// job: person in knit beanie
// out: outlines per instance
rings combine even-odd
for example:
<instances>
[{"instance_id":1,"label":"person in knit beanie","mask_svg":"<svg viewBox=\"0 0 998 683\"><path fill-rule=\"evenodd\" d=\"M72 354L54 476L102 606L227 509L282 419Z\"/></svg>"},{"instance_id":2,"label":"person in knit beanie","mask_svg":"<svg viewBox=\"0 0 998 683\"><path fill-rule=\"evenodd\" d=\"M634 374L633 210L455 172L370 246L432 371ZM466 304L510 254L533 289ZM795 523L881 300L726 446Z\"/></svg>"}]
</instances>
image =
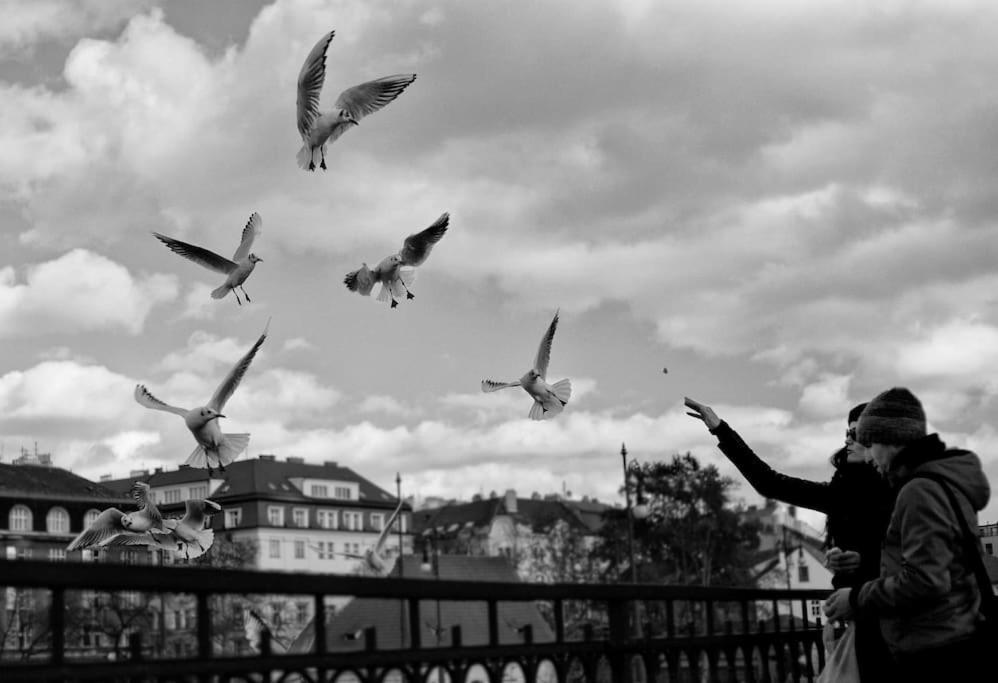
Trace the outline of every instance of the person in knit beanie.
<instances>
[{"instance_id":1,"label":"person in knit beanie","mask_svg":"<svg viewBox=\"0 0 998 683\"><path fill-rule=\"evenodd\" d=\"M990 487L977 455L967 450L947 448L937 434L927 434L926 415L919 399L905 387L893 387L876 396L864 409L857 422L857 441L867 458L873 461L895 493L895 502L882 547L879 577L858 585L838 589L826 600L824 611L829 620L876 617L896 666L889 680L910 683L944 680L961 681L991 681L994 673L987 674L985 650L978 638L980 592L974 575L973 560L966 551L959 514L972 530L977 528L977 514L990 500ZM950 493L958 503L959 509L950 504Z\"/></svg>"},{"instance_id":2,"label":"person in knit beanie","mask_svg":"<svg viewBox=\"0 0 998 683\"><path fill-rule=\"evenodd\" d=\"M906 445L926 436L926 417L921 402L906 388L895 387L883 392L870 401L859 416L857 427L857 441L866 446L873 443L892 445Z\"/></svg>"}]
</instances>

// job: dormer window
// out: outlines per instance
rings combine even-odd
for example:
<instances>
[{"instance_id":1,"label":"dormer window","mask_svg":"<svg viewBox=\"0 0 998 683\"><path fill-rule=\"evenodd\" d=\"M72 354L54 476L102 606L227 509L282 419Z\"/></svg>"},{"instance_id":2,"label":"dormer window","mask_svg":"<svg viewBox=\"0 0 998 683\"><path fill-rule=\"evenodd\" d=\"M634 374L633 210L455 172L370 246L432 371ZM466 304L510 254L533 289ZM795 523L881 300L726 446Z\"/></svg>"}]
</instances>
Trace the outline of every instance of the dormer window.
<instances>
[{"instance_id":1,"label":"dormer window","mask_svg":"<svg viewBox=\"0 0 998 683\"><path fill-rule=\"evenodd\" d=\"M328 498L328 486L323 484L312 484L310 487L310 496L314 497L323 498Z\"/></svg>"}]
</instances>

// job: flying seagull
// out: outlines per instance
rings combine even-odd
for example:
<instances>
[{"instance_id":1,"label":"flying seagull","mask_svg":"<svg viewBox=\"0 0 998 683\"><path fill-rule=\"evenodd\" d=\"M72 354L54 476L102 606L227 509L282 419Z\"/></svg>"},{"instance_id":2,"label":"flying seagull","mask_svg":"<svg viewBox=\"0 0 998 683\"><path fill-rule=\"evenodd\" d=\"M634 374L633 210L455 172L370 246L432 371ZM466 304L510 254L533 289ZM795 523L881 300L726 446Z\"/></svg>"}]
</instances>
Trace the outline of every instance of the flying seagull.
<instances>
[{"instance_id":1,"label":"flying seagull","mask_svg":"<svg viewBox=\"0 0 998 683\"><path fill-rule=\"evenodd\" d=\"M234 293L237 303L241 304L238 292L235 291L238 286L249 303L250 298L243 288L243 284L253 271L257 263L263 260L250 251L255 239L261 232L262 220L258 213L253 212L242 232L241 241L231 260L207 249L194 245L154 232L152 234L174 252L206 268L226 276L226 279L222 285L211 292L211 296L216 299L224 298L230 290Z\"/></svg>"},{"instance_id":2,"label":"flying seagull","mask_svg":"<svg viewBox=\"0 0 998 683\"><path fill-rule=\"evenodd\" d=\"M192 499L185 501L186 512L183 518L169 518L164 520L164 529L151 529L141 534L118 535L107 542L108 546L145 546L155 549L162 549L178 555L183 555L185 559L194 559L202 555L212 546L214 538L213 529L205 528L206 510L209 506L216 511L222 510L218 503L208 499Z\"/></svg>"},{"instance_id":3,"label":"flying seagull","mask_svg":"<svg viewBox=\"0 0 998 683\"><path fill-rule=\"evenodd\" d=\"M368 549L361 555L350 553L334 553L348 557L363 560L365 573L376 576L387 576L390 571L384 552L384 547L392 527L396 521L402 508L402 501L400 500L396 508L389 519L385 522L377 541L373 547Z\"/></svg>"},{"instance_id":4,"label":"flying seagull","mask_svg":"<svg viewBox=\"0 0 998 683\"><path fill-rule=\"evenodd\" d=\"M532 368L517 381L509 382L499 382L492 380L482 380L481 387L483 392L490 393L504 388L521 387L535 400L529 414L530 418L536 420L550 419L561 412L571 396L571 384L569 379L563 379L550 386L546 381L546 376L552 343L559 318L557 311L542 339Z\"/></svg>"},{"instance_id":5,"label":"flying seagull","mask_svg":"<svg viewBox=\"0 0 998 683\"><path fill-rule=\"evenodd\" d=\"M329 112L319 112L320 93L325 79L327 49L334 35L334 31L329 31L316 44L308 55L299 74L297 89L297 125L304 144L297 154L298 165L303 169L314 171L318 155L320 168L326 169L325 154L326 146L337 139L351 126L359 125L360 119L381 109L403 92L416 78L416 74L397 74L362 83L342 91Z\"/></svg>"},{"instance_id":6,"label":"flying seagull","mask_svg":"<svg viewBox=\"0 0 998 683\"><path fill-rule=\"evenodd\" d=\"M417 233L409 235L403 242L402 248L396 253L381 260L372 271L365 262L360 269L352 271L345 276L344 281L348 289L368 297L374 285L380 282L381 286L377 299L384 302L391 300L391 308L396 308L404 290L407 299L415 298L409 288L415 278L415 271L411 269L402 270L403 266L415 267L424 263L433 247L445 234L449 225L449 213L445 212L429 227Z\"/></svg>"},{"instance_id":7,"label":"flying seagull","mask_svg":"<svg viewBox=\"0 0 998 683\"><path fill-rule=\"evenodd\" d=\"M274 634L274 630L266 619L257 611L255 607L250 607L248 612L251 619L245 623L248 641L258 643L261 641L260 634L266 631L270 636L271 648L272 650L275 643L279 648L278 652L287 652L291 645Z\"/></svg>"},{"instance_id":8,"label":"flying seagull","mask_svg":"<svg viewBox=\"0 0 998 683\"><path fill-rule=\"evenodd\" d=\"M148 408L173 413L182 416L198 445L185 462L192 467L207 468L210 476L214 466L222 470L247 448L250 434L223 434L216 419L226 417L220 412L239 384L268 334L270 320L253 347L239 360L222 382L206 405L190 409L171 406L153 396L144 385L137 385L134 392L136 402Z\"/></svg>"},{"instance_id":9,"label":"flying seagull","mask_svg":"<svg viewBox=\"0 0 998 683\"><path fill-rule=\"evenodd\" d=\"M152 530L165 530L164 519L149 494L151 488L146 482L137 481L132 484L131 493L140 509L136 512L126 514L114 507L109 508L100 513L94 521L68 544L67 549L69 551L105 545L117 536L141 536Z\"/></svg>"}]
</instances>

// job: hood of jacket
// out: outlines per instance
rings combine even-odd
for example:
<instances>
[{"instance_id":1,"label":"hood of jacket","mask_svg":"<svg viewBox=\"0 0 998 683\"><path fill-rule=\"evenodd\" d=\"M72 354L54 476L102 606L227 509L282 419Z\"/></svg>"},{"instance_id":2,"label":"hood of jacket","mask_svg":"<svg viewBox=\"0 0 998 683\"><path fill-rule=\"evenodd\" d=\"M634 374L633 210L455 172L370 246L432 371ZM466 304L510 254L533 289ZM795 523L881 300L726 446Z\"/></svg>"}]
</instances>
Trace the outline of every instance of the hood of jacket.
<instances>
[{"instance_id":1,"label":"hood of jacket","mask_svg":"<svg viewBox=\"0 0 998 683\"><path fill-rule=\"evenodd\" d=\"M912 443L896 455L887 476L889 480L896 488L901 488L915 473L933 473L946 479L948 483L966 496L976 511L982 510L987 504L990 498L990 486L978 456L969 450L957 449L948 449L937 434L931 434Z\"/></svg>"}]
</instances>

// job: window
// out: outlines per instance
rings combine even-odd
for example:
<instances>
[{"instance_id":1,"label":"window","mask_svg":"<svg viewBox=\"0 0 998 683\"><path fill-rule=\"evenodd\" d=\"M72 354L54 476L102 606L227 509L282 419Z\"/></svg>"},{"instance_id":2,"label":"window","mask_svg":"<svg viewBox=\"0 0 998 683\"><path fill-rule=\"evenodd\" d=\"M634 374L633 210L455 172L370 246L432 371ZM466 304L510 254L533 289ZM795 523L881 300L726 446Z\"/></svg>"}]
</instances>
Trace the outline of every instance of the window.
<instances>
[{"instance_id":1,"label":"window","mask_svg":"<svg viewBox=\"0 0 998 683\"><path fill-rule=\"evenodd\" d=\"M165 625L166 630L173 630L177 628L176 619L177 611L169 610L164 613L164 617Z\"/></svg>"},{"instance_id":2,"label":"window","mask_svg":"<svg viewBox=\"0 0 998 683\"><path fill-rule=\"evenodd\" d=\"M800 583L809 583L809 567L804 564L800 564L798 568L798 579Z\"/></svg>"},{"instance_id":3,"label":"window","mask_svg":"<svg viewBox=\"0 0 998 683\"><path fill-rule=\"evenodd\" d=\"M354 512L344 511L343 513L344 525L347 530L361 530L361 514L358 512Z\"/></svg>"},{"instance_id":4,"label":"window","mask_svg":"<svg viewBox=\"0 0 998 683\"><path fill-rule=\"evenodd\" d=\"M12 531L30 531L32 528L32 514L29 508L23 505L19 504L12 507L9 514L9 529Z\"/></svg>"},{"instance_id":5,"label":"window","mask_svg":"<svg viewBox=\"0 0 998 683\"><path fill-rule=\"evenodd\" d=\"M87 528L94 523L99 516L100 515L100 511L96 509L89 509L84 516L84 528Z\"/></svg>"},{"instance_id":6,"label":"window","mask_svg":"<svg viewBox=\"0 0 998 683\"><path fill-rule=\"evenodd\" d=\"M308 510L305 508L293 508L293 522L294 526L302 528L308 528Z\"/></svg>"},{"instance_id":7,"label":"window","mask_svg":"<svg viewBox=\"0 0 998 683\"><path fill-rule=\"evenodd\" d=\"M341 499L351 499L351 490L349 487L337 486L334 489L334 498Z\"/></svg>"},{"instance_id":8,"label":"window","mask_svg":"<svg viewBox=\"0 0 998 683\"><path fill-rule=\"evenodd\" d=\"M207 497L207 484L201 484L203 485L193 486L189 488L189 499L203 499Z\"/></svg>"},{"instance_id":9,"label":"window","mask_svg":"<svg viewBox=\"0 0 998 683\"><path fill-rule=\"evenodd\" d=\"M986 543L985 546L986 553L993 556L995 554L993 549L993 545L990 543Z\"/></svg>"},{"instance_id":10,"label":"window","mask_svg":"<svg viewBox=\"0 0 998 683\"><path fill-rule=\"evenodd\" d=\"M240 526L241 520L241 508L235 508L233 509L226 509L224 512L224 518L225 528L235 528Z\"/></svg>"},{"instance_id":11,"label":"window","mask_svg":"<svg viewBox=\"0 0 998 683\"><path fill-rule=\"evenodd\" d=\"M48 512L46 518L46 528L49 533L60 533L64 534L69 532L69 514L63 507L53 507Z\"/></svg>"},{"instance_id":12,"label":"window","mask_svg":"<svg viewBox=\"0 0 998 683\"><path fill-rule=\"evenodd\" d=\"M269 557L273 559L280 558L280 540L273 540L273 539L269 541Z\"/></svg>"},{"instance_id":13,"label":"window","mask_svg":"<svg viewBox=\"0 0 998 683\"><path fill-rule=\"evenodd\" d=\"M48 553L48 559L51 561L64 561L66 558L66 552L65 548L49 548Z\"/></svg>"},{"instance_id":14,"label":"window","mask_svg":"<svg viewBox=\"0 0 998 683\"><path fill-rule=\"evenodd\" d=\"M312 484L310 487L310 495L313 497L328 498L328 487L325 485Z\"/></svg>"},{"instance_id":15,"label":"window","mask_svg":"<svg viewBox=\"0 0 998 683\"><path fill-rule=\"evenodd\" d=\"M309 604L306 602L296 602L296 620L299 625L303 625L309 620Z\"/></svg>"},{"instance_id":16,"label":"window","mask_svg":"<svg viewBox=\"0 0 998 683\"><path fill-rule=\"evenodd\" d=\"M317 517L318 525L320 528L333 529L338 527L337 518L337 510L317 510Z\"/></svg>"},{"instance_id":17,"label":"window","mask_svg":"<svg viewBox=\"0 0 998 683\"><path fill-rule=\"evenodd\" d=\"M810 601L810 613L812 617L818 618L825 619L822 607L823 603L820 601Z\"/></svg>"},{"instance_id":18,"label":"window","mask_svg":"<svg viewBox=\"0 0 998 683\"><path fill-rule=\"evenodd\" d=\"M360 553L360 548L359 543L353 543L352 546L352 554L359 555Z\"/></svg>"},{"instance_id":19,"label":"window","mask_svg":"<svg viewBox=\"0 0 998 683\"><path fill-rule=\"evenodd\" d=\"M26 547L20 547L17 551L17 559L22 560L29 560L32 558L33 552L32 548Z\"/></svg>"},{"instance_id":20,"label":"window","mask_svg":"<svg viewBox=\"0 0 998 683\"><path fill-rule=\"evenodd\" d=\"M268 523L272 526L284 526L284 508L276 506L268 506L267 513Z\"/></svg>"},{"instance_id":21,"label":"window","mask_svg":"<svg viewBox=\"0 0 998 683\"><path fill-rule=\"evenodd\" d=\"M384 524L384 514L380 513L371 513L371 525L374 531L382 531Z\"/></svg>"},{"instance_id":22,"label":"window","mask_svg":"<svg viewBox=\"0 0 998 683\"><path fill-rule=\"evenodd\" d=\"M167 504L180 502L181 498L180 491L179 489L172 489L164 492L164 503Z\"/></svg>"},{"instance_id":23,"label":"window","mask_svg":"<svg viewBox=\"0 0 998 683\"><path fill-rule=\"evenodd\" d=\"M294 540L294 555L295 559L305 559L305 544L304 540Z\"/></svg>"}]
</instances>

